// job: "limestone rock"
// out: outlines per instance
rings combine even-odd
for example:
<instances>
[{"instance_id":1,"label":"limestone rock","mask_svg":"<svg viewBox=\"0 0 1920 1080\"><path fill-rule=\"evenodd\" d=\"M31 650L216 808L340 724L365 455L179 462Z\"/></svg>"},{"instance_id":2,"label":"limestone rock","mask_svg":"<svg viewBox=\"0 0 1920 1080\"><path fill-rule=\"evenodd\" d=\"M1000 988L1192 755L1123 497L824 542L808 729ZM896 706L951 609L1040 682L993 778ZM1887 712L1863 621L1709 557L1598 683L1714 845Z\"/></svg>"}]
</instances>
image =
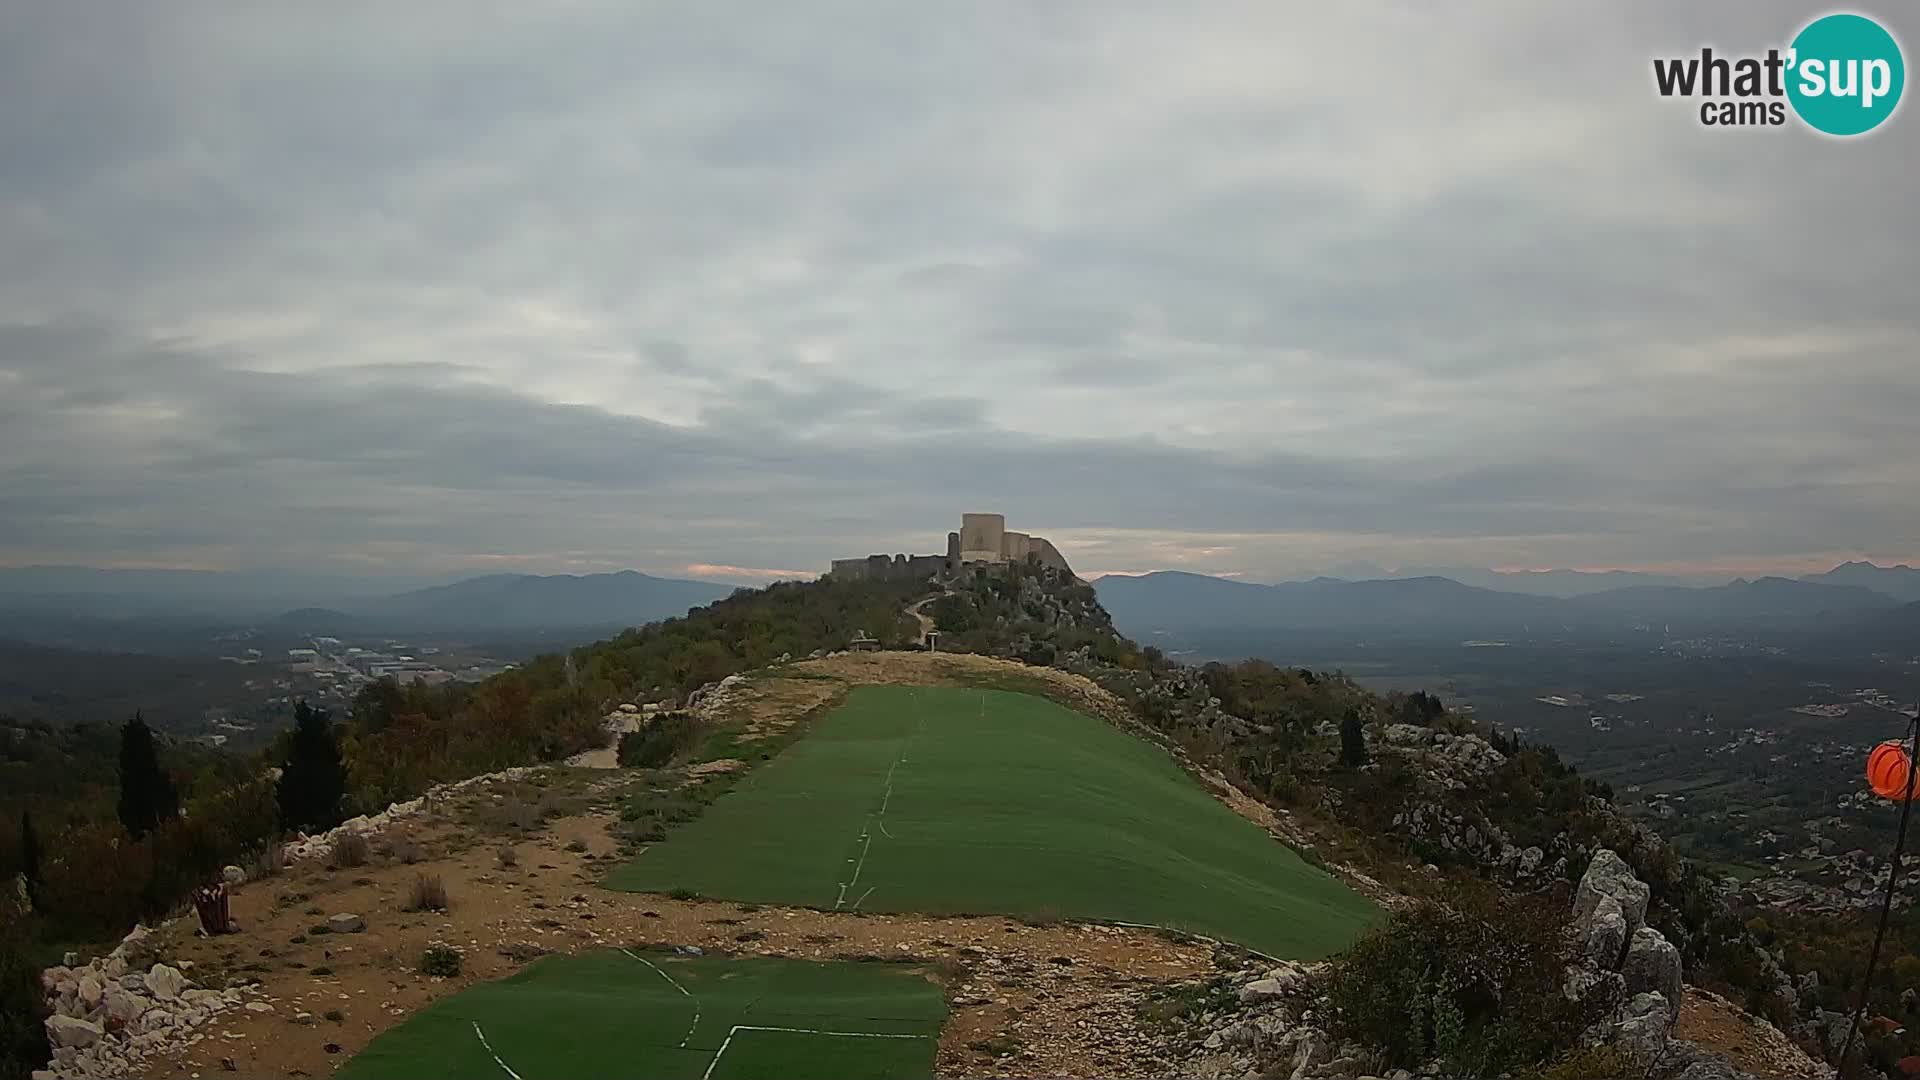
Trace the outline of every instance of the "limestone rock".
<instances>
[{"instance_id":1,"label":"limestone rock","mask_svg":"<svg viewBox=\"0 0 1920 1080\"><path fill-rule=\"evenodd\" d=\"M245 871L241 867L234 865L228 865L223 868L222 873L223 879L228 886L236 887L244 883L246 879Z\"/></svg>"},{"instance_id":2,"label":"limestone rock","mask_svg":"<svg viewBox=\"0 0 1920 1080\"><path fill-rule=\"evenodd\" d=\"M155 998L164 1001L171 1001L177 999L180 993L187 985L187 978L177 969L165 964L155 964L147 973L146 983L148 988Z\"/></svg>"},{"instance_id":3,"label":"limestone rock","mask_svg":"<svg viewBox=\"0 0 1920 1080\"><path fill-rule=\"evenodd\" d=\"M1274 978L1262 978L1249 983L1239 989L1238 996L1242 1002L1256 1003L1274 1000L1286 996L1292 988L1290 984Z\"/></svg>"},{"instance_id":4,"label":"limestone rock","mask_svg":"<svg viewBox=\"0 0 1920 1080\"><path fill-rule=\"evenodd\" d=\"M1634 932L1621 968L1628 994L1637 995L1650 991L1662 995L1666 1000L1670 1023L1678 1018L1681 998L1682 966L1679 951L1658 931L1648 926Z\"/></svg>"},{"instance_id":5,"label":"limestone rock","mask_svg":"<svg viewBox=\"0 0 1920 1080\"><path fill-rule=\"evenodd\" d=\"M1384 726L1382 737L1388 744L1398 746L1424 746L1431 742L1434 734L1431 729L1404 723L1395 723Z\"/></svg>"},{"instance_id":6,"label":"limestone rock","mask_svg":"<svg viewBox=\"0 0 1920 1080\"><path fill-rule=\"evenodd\" d=\"M361 915L350 913L338 913L329 917L327 924L332 933L357 933L366 929L366 921Z\"/></svg>"},{"instance_id":7,"label":"limestone rock","mask_svg":"<svg viewBox=\"0 0 1920 1080\"><path fill-rule=\"evenodd\" d=\"M108 1018L117 1025L126 1025L137 1019L146 1012L150 1004L147 999L135 993L130 992L118 986L114 986L106 991L104 999L104 1007Z\"/></svg>"},{"instance_id":8,"label":"limestone rock","mask_svg":"<svg viewBox=\"0 0 1920 1080\"><path fill-rule=\"evenodd\" d=\"M57 1015L47 1018L46 1027L49 1040L56 1047L77 1049L91 1046L101 1038L104 1032L100 1025L73 1017Z\"/></svg>"},{"instance_id":9,"label":"limestone rock","mask_svg":"<svg viewBox=\"0 0 1920 1080\"><path fill-rule=\"evenodd\" d=\"M1669 1010L1668 999L1658 992L1643 992L1635 995L1623 1010L1623 1017L1615 1024L1607 1041L1642 1067L1650 1065L1660 1057L1668 1044Z\"/></svg>"},{"instance_id":10,"label":"limestone rock","mask_svg":"<svg viewBox=\"0 0 1920 1080\"><path fill-rule=\"evenodd\" d=\"M1619 902L1615 897L1608 895L1601 897L1586 923L1582 955L1590 962L1601 969L1614 970L1618 968L1628 944L1628 931L1627 920Z\"/></svg>"},{"instance_id":11,"label":"limestone rock","mask_svg":"<svg viewBox=\"0 0 1920 1080\"><path fill-rule=\"evenodd\" d=\"M1618 902L1630 935L1644 926L1650 888L1635 876L1630 867L1613 851L1604 848L1597 851L1576 889L1574 907L1574 924L1584 937L1589 922L1602 897L1610 896Z\"/></svg>"},{"instance_id":12,"label":"limestone rock","mask_svg":"<svg viewBox=\"0 0 1920 1080\"><path fill-rule=\"evenodd\" d=\"M104 993L104 987L100 979L90 972L82 976L78 982L77 995L79 1000L89 1009L96 1007L101 1003Z\"/></svg>"}]
</instances>

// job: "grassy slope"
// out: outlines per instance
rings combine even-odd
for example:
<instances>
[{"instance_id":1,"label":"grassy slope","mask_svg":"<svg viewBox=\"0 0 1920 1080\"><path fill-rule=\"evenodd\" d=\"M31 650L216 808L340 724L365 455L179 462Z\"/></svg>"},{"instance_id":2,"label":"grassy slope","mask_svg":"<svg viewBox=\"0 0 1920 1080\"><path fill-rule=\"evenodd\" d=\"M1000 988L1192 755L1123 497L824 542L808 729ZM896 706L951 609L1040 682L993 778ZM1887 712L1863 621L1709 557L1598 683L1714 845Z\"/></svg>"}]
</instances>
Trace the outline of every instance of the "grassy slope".
<instances>
[{"instance_id":1,"label":"grassy slope","mask_svg":"<svg viewBox=\"0 0 1920 1080\"><path fill-rule=\"evenodd\" d=\"M739 788L607 879L610 887L647 892L686 888L711 896L744 901L929 914L1004 913L1030 918L1071 917L1152 923L1228 939L1279 956L1317 958L1343 948L1377 916L1371 904L1228 810L1191 781L1158 749L1090 718L1026 694L951 688L861 687L793 747L751 773Z\"/></svg>"},{"instance_id":2,"label":"grassy slope","mask_svg":"<svg viewBox=\"0 0 1920 1080\"><path fill-rule=\"evenodd\" d=\"M473 1030L476 1022L499 1059L527 1080L598 1076L644 1076L672 1080L698 1080L735 1025L920 1035L910 1039L851 1038L750 1031L737 1033L714 1070L713 1080L766 1076L816 1075L891 1080L930 1076L945 1006L939 986L911 969L875 964L826 964L784 959L680 958L661 953L638 953L688 991L684 994L652 967L617 950L546 958L506 980L477 985L436 1004L379 1037L336 1075L344 1080L409 1080L429 1076L505 1076Z\"/></svg>"}]
</instances>

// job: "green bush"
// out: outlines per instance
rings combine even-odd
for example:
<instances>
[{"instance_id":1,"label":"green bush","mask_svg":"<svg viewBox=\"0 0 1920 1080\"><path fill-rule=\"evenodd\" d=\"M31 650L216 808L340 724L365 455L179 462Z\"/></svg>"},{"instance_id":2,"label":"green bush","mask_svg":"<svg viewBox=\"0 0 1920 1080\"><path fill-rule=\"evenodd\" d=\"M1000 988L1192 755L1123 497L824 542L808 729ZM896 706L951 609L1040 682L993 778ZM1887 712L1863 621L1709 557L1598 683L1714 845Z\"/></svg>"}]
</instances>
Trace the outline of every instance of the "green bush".
<instances>
[{"instance_id":1,"label":"green bush","mask_svg":"<svg viewBox=\"0 0 1920 1080\"><path fill-rule=\"evenodd\" d=\"M699 731L695 717L688 713L668 713L657 718L640 731L627 733L621 736L616 759L622 767L657 768L669 764L680 754L692 747Z\"/></svg>"},{"instance_id":2,"label":"green bush","mask_svg":"<svg viewBox=\"0 0 1920 1080\"><path fill-rule=\"evenodd\" d=\"M442 943L436 942L426 947L421 957L420 970L424 975L439 977L457 977L463 971L463 955L456 947Z\"/></svg>"},{"instance_id":3,"label":"green bush","mask_svg":"<svg viewBox=\"0 0 1920 1080\"><path fill-rule=\"evenodd\" d=\"M1387 925L1369 934L1333 963L1329 983L1336 1033L1379 1051L1389 1066L1417 1070L1434 1058L1443 1061L1449 1074L1464 1077L1490 1076L1550 1061L1576 1044L1579 1034L1614 1004L1597 995L1582 1003L1567 1002L1561 988L1564 966L1575 958L1557 907L1537 897L1508 897L1482 887L1450 889L1443 902L1423 901L1396 913Z\"/></svg>"},{"instance_id":4,"label":"green bush","mask_svg":"<svg viewBox=\"0 0 1920 1080\"><path fill-rule=\"evenodd\" d=\"M51 1054L43 1026L47 1013L40 986L40 966L28 956L28 916L12 895L11 882L7 882L7 895L0 897L0 1078L23 1080L35 1070L44 1068Z\"/></svg>"}]
</instances>

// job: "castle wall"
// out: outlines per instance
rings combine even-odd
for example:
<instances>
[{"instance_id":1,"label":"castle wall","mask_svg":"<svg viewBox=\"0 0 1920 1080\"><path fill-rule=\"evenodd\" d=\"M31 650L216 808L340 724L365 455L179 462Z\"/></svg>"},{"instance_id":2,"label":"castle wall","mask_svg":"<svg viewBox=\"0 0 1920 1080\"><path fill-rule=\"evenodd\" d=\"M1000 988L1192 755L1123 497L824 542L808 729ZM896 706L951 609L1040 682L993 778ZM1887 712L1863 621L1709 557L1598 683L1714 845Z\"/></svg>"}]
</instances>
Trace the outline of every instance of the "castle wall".
<instances>
[{"instance_id":1,"label":"castle wall","mask_svg":"<svg viewBox=\"0 0 1920 1080\"><path fill-rule=\"evenodd\" d=\"M961 561L997 561L1004 558L1003 547L1005 528L1005 517L999 514L963 513L960 533Z\"/></svg>"},{"instance_id":2,"label":"castle wall","mask_svg":"<svg viewBox=\"0 0 1920 1080\"><path fill-rule=\"evenodd\" d=\"M938 555L875 554L862 558L832 560L830 573L835 579L869 581L902 581L927 579L946 570L949 564L946 556Z\"/></svg>"},{"instance_id":3,"label":"castle wall","mask_svg":"<svg viewBox=\"0 0 1920 1080\"><path fill-rule=\"evenodd\" d=\"M1068 574L1072 574L1071 568L1061 553L1049 541L1042 537L1030 537L1028 553L1037 557L1042 565L1054 568Z\"/></svg>"},{"instance_id":4,"label":"castle wall","mask_svg":"<svg viewBox=\"0 0 1920 1080\"><path fill-rule=\"evenodd\" d=\"M1006 529L1004 515L963 513L961 530L948 533L946 555L875 554L862 558L832 560L830 575L845 580L892 581L923 580L959 569L962 564L991 567L1032 560L1070 575L1072 571L1063 555L1045 538Z\"/></svg>"},{"instance_id":5,"label":"castle wall","mask_svg":"<svg viewBox=\"0 0 1920 1080\"><path fill-rule=\"evenodd\" d=\"M1032 539L1028 534L1011 531L1005 531L1002 538L1002 556L1009 561L1019 562L1024 560L1032 545Z\"/></svg>"}]
</instances>

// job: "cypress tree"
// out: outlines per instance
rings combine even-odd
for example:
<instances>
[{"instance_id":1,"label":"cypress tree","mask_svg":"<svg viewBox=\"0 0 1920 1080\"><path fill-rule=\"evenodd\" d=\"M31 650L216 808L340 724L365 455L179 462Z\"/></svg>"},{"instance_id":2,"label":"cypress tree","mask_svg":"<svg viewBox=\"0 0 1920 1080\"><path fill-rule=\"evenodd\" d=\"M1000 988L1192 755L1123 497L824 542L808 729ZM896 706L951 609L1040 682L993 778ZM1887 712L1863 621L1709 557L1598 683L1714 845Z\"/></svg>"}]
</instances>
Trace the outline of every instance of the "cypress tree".
<instances>
[{"instance_id":1,"label":"cypress tree","mask_svg":"<svg viewBox=\"0 0 1920 1080\"><path fill-rule=\"evenodd\" d=\"M1350 769L1364 766L1368 759L1365 745L1363 723L1357 710L1349 709L1342 721L1340 727L1341 750L1340 759L1342 765Z\"/></svg>"},{"instance_id":2,"label":"cypress tree","mask_svg":"<svg viewBox=\"0 0 1920 1080\"><path fill-rule=\"evenodd\" d=\"M346 778L335 733L325 712L299 702L295 710L295 724L288 746L288 753L276 791L283 827L309 832L322 831L340 823Z\"/></svg>"},{"instance_id":3,"label":"cypress tree","mask_svg":"<svg viewBox=\"0 0 1920 1080\"><path fill-rule=\"evenodd\" d=\"M162 823L179 815L178 795L170 778L160 766L154 734L137 712L122 728L119 761L120 794L117 808L120 821L132 838L141 839Z\"/></svg>"},{"instance_id":4,"label":"cypress tree","mask_svg":"<svg viewBox=\"0 0 1920 1080\"><path fill-rule=\"evenodd\" d=\"M23 811L21 822L20 854L21 871L27 886L29 899L37 903L40 880L41 853L38 838L33 826L30 808Z\"/></svg>"}]
</instances>

